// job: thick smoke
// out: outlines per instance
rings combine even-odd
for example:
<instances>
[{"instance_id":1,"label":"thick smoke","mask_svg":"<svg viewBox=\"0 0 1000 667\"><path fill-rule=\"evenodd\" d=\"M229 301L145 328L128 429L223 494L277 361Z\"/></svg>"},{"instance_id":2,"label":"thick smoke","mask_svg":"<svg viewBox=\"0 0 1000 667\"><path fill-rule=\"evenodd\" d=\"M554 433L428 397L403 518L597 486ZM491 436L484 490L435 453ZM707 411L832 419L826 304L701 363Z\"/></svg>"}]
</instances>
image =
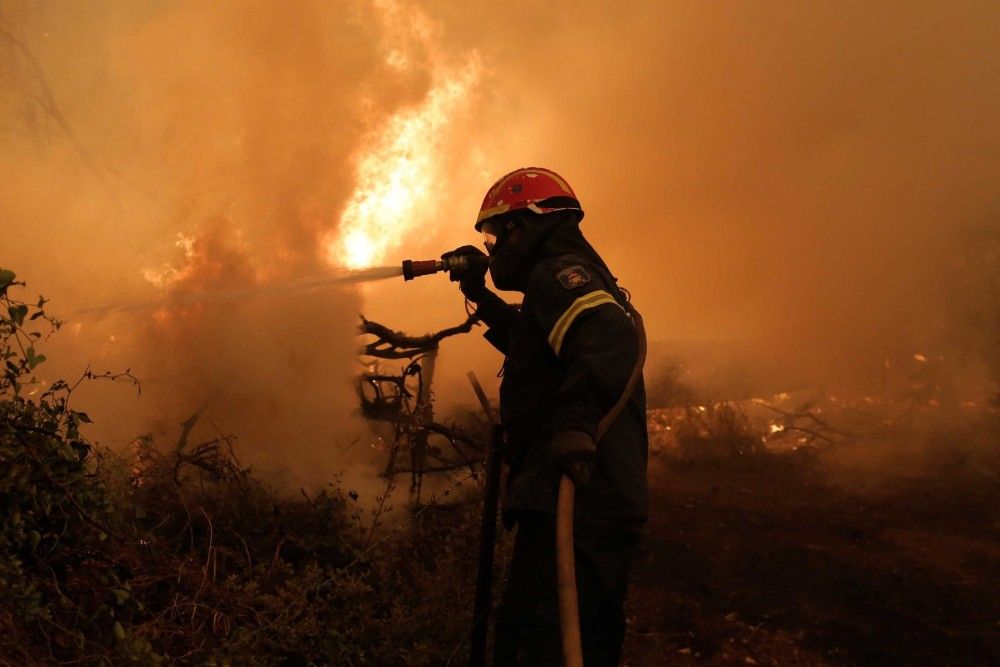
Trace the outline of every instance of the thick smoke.
<instances>
[{"instance_id":1,"label":"thick smoke","mask_svg":"<svg viewBox=\"0 0 1000 667\"><path fill-rule=\"evenodd\" d=\"M506 7L504 14L530 18L531 30L518 20L462 24L494 68L497 115L485 132L501 141L516 137L504 168L539 162L561 171L575 186L588 212L583 226L645 312L653 338L668 341L736 343L772 382L878 389L884 360L917 353L954 354L950 347L986 333L953 328L953 302L983 298L978 307L997 308L996 294L955 294L954 272L964 238L1000 236L997 177L1000 172L1000 66L1000 5L987 2L694 3L653 1L633 3L555 3Z\"/></svg>"},{"instance_id":2,"label":"thick smoke","mask_svg":"<svg viewBox=\"0 0 1000 667\"><path fill-rule=\"evenodd\" d=\"M994 3L738 3L642 2L472 3L316 2L5 3L0 9L0 151L3 260L53 300L56 310L248 282L270 284L323 270L342 213L356 197L358 159L394 114L421 107L444 69L466 60L481 63L481 83L468 93L469 113L429 126L439 162L391 243L384 263L429 257L475 239L472 224L481 195L495 177L518 165L541 164L562 172L576 188L587 211L584 229L643 309L652 339L714 359L705 341L743 351L733 363L704 362L747 386L877 387L886 359L988 348L979 311L994 312L960 287L995 283L989 257L976 259L979 275L963 278L962 239L996 239L1000 100L1000 8ZM418 334L462 320L461 298L443 278L418 283L392 283L164 312L155 317L79 322L54 340L50 372L128 365L148 382L142 400L104 386L94 416L117 442L151 427L165 432L202 405L220 429L236 432L247 449L323 477L342 464L315 467L333 440L349 442L364 428L350 417L356 311ZM471 366L487 381L500 363L480 339L446 342L439 367L438 396L469 396L463 372Z\"/></svg>"},{"instance_id":3,"label":"thick smoke","mask_svg":"<svg viewBox=\"0 0 1000 667\"><path fill-rule=\"evenodd\" d=\"M97 422L91 435L116 447L147 431L169 445L177 436L180 422L200 410L199 435L236 434L242 460L286 472L305 482L322 482L357 462L373 468L382 463L369 453L370 430L358 417L352 378L358 371L356 327L363 303L355 287L328 287L307 292L275 292L272 287L331 270L326 244L354 187L354 169L371 136L396 113L422 101L434 76L427 54L404 49L411 21L424 15L417 9L388 2L339 5L319 1L293 3L114 3L72 6L5 2L0 15L0 52L3 58L0 216L4 221L4 262L51 299L51 311L71 321L50 343L46 375L76 377L84 368L130 370L143 381L141 398L124 386L84 385L75 398ZM153 309L94 315L88 307L266 286L266 293L236 300L169 303ZM439 25L425 17L427 31Z\"/></svg>"},{"instance_id":4,"label":"thick smoke","mask_svg":"<svg viewBox=\"0 0 1000 667\"><path fill-rule=\"evenodd\" d=\"M723 393L730 384L739 393L797 388L879 391L889 359L892 377L903 382L915 352L960 361L965 379L976 380L979 355L964 354L972 346L984 350L991 320L966 314L997 309L996 291L960 292L970 237L995 247L1000 232L995 182L1000 169L1000 61L994 45L1000 40L1000 10L995 3L689 3L679 2L506 4L503 19L485 2L456 10L442 9L455 48L477 47L490 74L472 138L488 142L486 175L462 211L447 211L443 247L472 241L471 220L482 192L496 176L513 167L539 163L559 170L574 185L588 213L582 226L644 311L656 354L694 359L699 383ZM405 286L406 303L392 285L379 285L369 308L410 316L410 326L427 327L427 302L437 297L453 312L459 305L445 287ZM455 341L451 360L491 376L497 360L481 356L482 341ZM978 257L978 284L994 285L998 262Z\"/></svg>"}]
</instances>

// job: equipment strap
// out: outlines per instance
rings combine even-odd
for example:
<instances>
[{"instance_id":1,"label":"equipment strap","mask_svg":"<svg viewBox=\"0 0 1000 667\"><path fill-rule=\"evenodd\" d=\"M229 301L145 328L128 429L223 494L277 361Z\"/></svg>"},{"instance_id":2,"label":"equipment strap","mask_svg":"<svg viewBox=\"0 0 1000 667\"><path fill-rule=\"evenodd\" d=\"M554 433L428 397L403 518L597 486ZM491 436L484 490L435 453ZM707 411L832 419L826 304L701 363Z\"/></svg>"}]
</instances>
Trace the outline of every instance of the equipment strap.
<instances>
[{"instance_id":1,"label":"equipment strap","mask_svg":"<svg viewBox=\"0 0 1000 667\"><path fill-rule=\"evenodd\" d=\"M596 434L595 443L602 438L624 408L634 391L641 376L647 353L647 342L642 315L626 300L626 311L632 320L636 330L638 341L638 353L637 360L623 393L617 402L598 424Z\"/></svg>"}]
</instances>

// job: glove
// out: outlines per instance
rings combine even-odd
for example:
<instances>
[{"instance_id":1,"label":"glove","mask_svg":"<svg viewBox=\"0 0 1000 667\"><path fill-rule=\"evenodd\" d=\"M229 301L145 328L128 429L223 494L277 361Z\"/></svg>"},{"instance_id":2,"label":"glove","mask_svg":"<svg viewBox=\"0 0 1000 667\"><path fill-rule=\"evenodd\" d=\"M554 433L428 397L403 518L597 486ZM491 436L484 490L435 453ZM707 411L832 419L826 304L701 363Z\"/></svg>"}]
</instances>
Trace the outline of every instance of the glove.
<instances>
[{"instance_id":1,"label":"glove","mask_svg":"<svg viewBox=\"0 0 1000 667\"><path fill-rule=\"evenodd\" d=\"M593 476L593 472L597 457L597 450L595 442L591 436L581 431L562 431L554 437L550 446L550 454L553 466L557 471L568 476L578 488L587 485Z\"/></svg>"},{"instance_id":2,"label":"glove","mask_svg":"<svg viewBox=\"0 0 1000 667\"><path fill-rule=\"evenodd\" d=\"M488 270L488 262L481 261L477 262L470 262L468 270L458 271L449 271L449 280L459 282L460 289L467 298L474 302L480 300L487 292L485 281L485 276ZM472 245L466 245L445 253L440 257L444 260L457 256L486 257L485 253Z\"/></svg>"}]
</instances>

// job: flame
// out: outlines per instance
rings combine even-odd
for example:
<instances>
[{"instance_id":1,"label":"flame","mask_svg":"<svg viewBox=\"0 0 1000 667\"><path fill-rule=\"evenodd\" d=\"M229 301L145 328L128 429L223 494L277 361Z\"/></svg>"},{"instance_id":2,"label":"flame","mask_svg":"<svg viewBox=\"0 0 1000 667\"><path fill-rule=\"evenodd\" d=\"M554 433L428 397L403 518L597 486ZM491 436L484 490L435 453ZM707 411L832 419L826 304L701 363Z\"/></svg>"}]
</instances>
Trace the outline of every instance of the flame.
<instances>
[{"instance_id":1,"label":"flame","mask_svg":"<svg viewBox=\"0 0 1000 667\"><path fill-rule=\"evenodd\" d=\"M157 288L162 289L168 288L174 284L183 281L190 271L190 266L194 259L196 247L198 240L195 236L178 233L175 247L182 249L186 266L179 269L171 264L163 264L159 269L145 268L142 273L145 280Z\"/></svg>"},{"instance_id":2,"label":"flame","mask_svg":"<svg viewBox=\"0 0 1000 667\"><path fill-rule=\"evenodd\" d=\"M468 103L471 92L479 81L482 69L478 53L465 54L465 64L457 67L444 64L437 45L439 39L436 27L419 9L389 0L375 2L384 24L384 62L392 70L405 71L420 65L419 52L426 52L426 66L431 70L431 86L423 101L416 106L399 111L373 132L368 143L355 157L356 185L340 218L337 234L325 240L327 261L333 265L355 269L373 266L384 260L388 252L401 246L407 236L421 224L421 215L427 206L436 204L431 198L442 173L441 145L449 123Z\"/></svg>"}]
</instances>

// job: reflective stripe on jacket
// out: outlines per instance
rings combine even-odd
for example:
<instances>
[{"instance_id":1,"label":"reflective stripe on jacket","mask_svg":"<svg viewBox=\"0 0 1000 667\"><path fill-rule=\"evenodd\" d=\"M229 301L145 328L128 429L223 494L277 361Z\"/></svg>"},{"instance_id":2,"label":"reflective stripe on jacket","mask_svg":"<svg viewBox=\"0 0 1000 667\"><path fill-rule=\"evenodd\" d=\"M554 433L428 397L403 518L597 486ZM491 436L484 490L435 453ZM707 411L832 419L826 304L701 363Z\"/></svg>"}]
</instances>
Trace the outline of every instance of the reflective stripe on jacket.
<instances>
[{"instance_id":1,"label":"reflective stripe on jacket","mask_svg":"<svg viewBox=\"0 0 1000 667\"><path fill-rule=\"evenodd\" d=\"M485 337L506 356L500 395L501 416L507 433L506 458L510 466L504 515L523 510L555 512L557 481L549 460L549 445L556 432L575 429L594 436L598 423L623 393L638 356L638 339L623 296L602 264L577 255L559 255L544 258L533 267L520 311L493 295L479 303L477 311L490 328ZM598 459L591 483L577 491L576 512L579 521L627 526L640 523L646 518L647 492L646 484L647 438L644 389L641 381L623 411L597 445Z\"/></svg>"}]
</instances>

